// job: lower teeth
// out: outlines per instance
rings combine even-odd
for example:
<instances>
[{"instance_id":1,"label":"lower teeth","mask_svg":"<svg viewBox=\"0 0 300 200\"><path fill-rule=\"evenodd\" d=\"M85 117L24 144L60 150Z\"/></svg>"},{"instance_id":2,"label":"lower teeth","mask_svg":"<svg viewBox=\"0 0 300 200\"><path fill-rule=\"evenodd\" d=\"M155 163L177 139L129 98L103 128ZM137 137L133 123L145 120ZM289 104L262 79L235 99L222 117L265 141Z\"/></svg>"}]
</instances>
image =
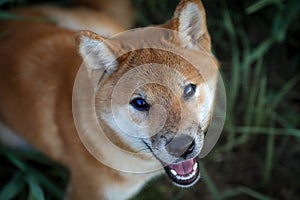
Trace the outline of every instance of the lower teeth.
<instances>
[{"instance_id":1,"label":"lower teeth","mask_svg":"<svg viewBox=\"0 0 300 200\"><path fill-rule=\"evenodd\" d=\"M175 177L179 180L188 180L195 176L196 175L196 171L193 171L190 175L186 176L177 176Z\"/></svg>"},{"instance_id":2,"label":"lower teeth","mask_svg":"<svg viewBox=\"0 0 300 200\"><path fill-rule=\"evenodd\" d=\"M182 176L178 175L176 171L172 169L170 169L170 173L174 176L176 177L176 179L185 181L190 179L194 177L196 174L196 173L198 166L197 162L194 163L196 164L194 164L192 172L188 175L186 176Z\"/></svg>"}]
</instances>

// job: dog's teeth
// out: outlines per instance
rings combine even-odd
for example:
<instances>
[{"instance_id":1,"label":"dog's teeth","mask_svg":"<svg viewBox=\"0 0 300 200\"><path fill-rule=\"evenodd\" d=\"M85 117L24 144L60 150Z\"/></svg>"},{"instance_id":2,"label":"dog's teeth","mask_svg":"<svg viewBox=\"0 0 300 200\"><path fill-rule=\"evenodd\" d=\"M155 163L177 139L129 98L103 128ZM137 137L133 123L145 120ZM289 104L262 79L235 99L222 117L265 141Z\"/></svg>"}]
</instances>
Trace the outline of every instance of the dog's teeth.
<instances>
[{"instance_id":1,"label":"dog's teeth","mask_svg":"<svg viewBox=\"0 0 300 200\"><path fill-rule=\"evenodd\" d=\"M171 169L170 171L178 180L182 180L185 181L191 179L196 175L198 167L198 165L196 162L193 167L193 169L191 173L185 176L177 175L177 172L175 170Z\"/></svg>"},{"instance_id":2,"label":"dog's teeth","mask_svg":"<svg viewBox=\"0 0 300 200\"><path fill-rule=\"evenodd\" d=\"M198 167L198 166L197 162L196 162L193 167L193 170L196 171L196 170Z\"/></svg>"},{"instance_id":3,"label":"dog's teeth","mask_svg":"<svg viewBox=\"0 0 300 200\"><path fill-rule=\"evenodd\" d=\"M171 169L170 171L175 177L177 174L177 172L175 170Z\"/></svg>"},{"instance_id":4,"label":"dog's teeth","mask_svg":"<svg viewBox=\"0 0 300 200\"><path fill-rule=\"evenodd\" d=\"M196 175L196 171L193 171L191 175L191 177L194 177Z\"/></svg>"}]
</instances>

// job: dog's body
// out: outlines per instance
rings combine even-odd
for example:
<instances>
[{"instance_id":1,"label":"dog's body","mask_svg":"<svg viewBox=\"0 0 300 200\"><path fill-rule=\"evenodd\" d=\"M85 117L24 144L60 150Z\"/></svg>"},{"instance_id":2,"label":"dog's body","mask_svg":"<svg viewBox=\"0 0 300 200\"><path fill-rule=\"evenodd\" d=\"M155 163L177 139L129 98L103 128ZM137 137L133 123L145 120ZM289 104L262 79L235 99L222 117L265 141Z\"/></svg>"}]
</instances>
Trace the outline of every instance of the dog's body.
<instances>
[{"instance_id":1,"label":"dog's body","mask_svg":"<svg viewBox=\"0 0 300 200\"><path fill-rule=\"evenodd\" d=\"M96 55L97 59L91 57L86 60L88 71L93 73L101 68L105 75L96 94L96 112L103 130L108 134L112 142L125 149L132 152L138 152L141 145L151 153L152 159L138 155L134 157L115 154L113 150L108 149L102 154L107 154L122 164L142 168L151 165L157 167L168 164L167 170L172 177L170 171L176 171L180 174L172 179L177 185L188 186L196 182L198 170L194 159L199 153L203 144L204 133L208 126L213 108L214 97L206 94L204 85L208 82L216 83L217 71L211 68L209 80L203 79L193 67L183 59L164 51L154 51L147 49L132 52L105 63L109 59L114 55L104 44L104 51L91 48L103 43L104 38L91 32L85 31L76 34L72 29L80 29L85 23L81 24L76 20L75 28L70 27L70 21L63 17L59 19L58 25L46 22L18 21L1 22L0 29L8 32L0 38L0 119L15 132L19 134L35 148L41 151L53 159L62 163L70 169L71 177L67 198L72 199L127 199L137 192L146 182L161 171L135 174L117 171L98 161L90 154L82 143L76 129L72 112L72 93L77 71L88 54ZM122 76L135 67L146 63L158 63L173 67L183 75L185 80L172 77L148 69L143 70L163 80L168 80L167 86L178 96L186 95L181 99L174 98L169 91L155 84L146 85L140 88L126 105L118 103L117 108L119 116L123 116L123 108L129 109L132 119L123 121L129 127L148 123L147 115L150 105L159 104L166 108L166 121L164 126L156 135L146 137L149 131L144 128L136 130L146 139L138 145L131 139L121 134L111 119L110 101L111 89ZM170 41L186 51L197 52L200 47L205 52L198 55L205 60L214 60L202 63L210 65L214 68L216 64L210 51L210 41L206 26L205 14L201 2L195 1L182 1L175 12L174 18L161 27L185 33L198 43ZM112 34L122 31L122 27L111 21L105 24L110 33L103 31L103 23L100 18L90 25L91 29L99 34ZM25 8L15 12L31 16L39 16L43 14L47 16L61 16L56 13L64 13L64 10L47 9ZM176 145L167 147L168 142L174 138L180 122L179 118L184 118ZM179 175L190 177L190 182L181 180ZM173 78L178 85L174 86ZM87 18L85 21L94 21ZM142 101L143 107L139 107ZM183 112L178 109L183 108ZM176 161L172 160L175 156Z\"/></svg>"}]
</instances>

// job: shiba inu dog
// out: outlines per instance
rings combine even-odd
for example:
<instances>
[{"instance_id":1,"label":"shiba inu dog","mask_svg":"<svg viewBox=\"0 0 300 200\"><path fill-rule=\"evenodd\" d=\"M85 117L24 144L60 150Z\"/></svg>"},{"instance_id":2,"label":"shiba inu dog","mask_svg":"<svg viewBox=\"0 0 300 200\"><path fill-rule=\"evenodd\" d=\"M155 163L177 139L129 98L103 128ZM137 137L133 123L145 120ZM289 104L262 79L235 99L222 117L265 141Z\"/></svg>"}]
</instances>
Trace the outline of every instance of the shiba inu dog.
<instances>
[{"instance_id":1,"label":"shiba inu dog","mask_svg":"<svg viewBox=\"0 0 300 200\"><path fill-rule=\"evenodd\" d=\"M175 185L182 187L190 187L198 181L200 176L197 158L203 146L205 133L208 129L213 111L218 71L218 64L211 52L210 38L206 25L205 11L200 0L182 0L176 8L173 18L165 24L155 27L163 32L158 32L151 28L140 34L139 30L129 37L116 37L111 40L104 36L122 31L122 27L115 22L107 20L105 24L95 19L96 13L67 10L56 8L30 8L16 9L16 13L32 17L41 16L55 17L58 23L31 21L4 21L0 23L1 30L8 30L0 39L0 118L3 123L23 138L28 143L51 158L62 163L70 169L71 177L66 199L128 199L138 192L146 182L164 170ZM81 65L87 72L86 80L77 81L79 86L90 81L94 97L90 99L86 98L85 89L73 92L74 83ZM91 124L92 120L87 113L89 109L94 111L96 121L104 134L99 136ZM153 48L150 43L157 43L168 48ZM197 60L195 65L182 56L189 54L190 60ZM134 48L132 43L141 44L141 48ZM15 136L2 134L2 139ZM88 107L80 107L78 102L82 102ZM86 30L78 32L74 31L87 28L95 31ZM168 49L173 49L183 54L175 53ZM84 16L85 21L78 20ZM100 35L104 31L107 35ZM89 150L90 145L95 145Z\"/></svg>"}]
</instances>

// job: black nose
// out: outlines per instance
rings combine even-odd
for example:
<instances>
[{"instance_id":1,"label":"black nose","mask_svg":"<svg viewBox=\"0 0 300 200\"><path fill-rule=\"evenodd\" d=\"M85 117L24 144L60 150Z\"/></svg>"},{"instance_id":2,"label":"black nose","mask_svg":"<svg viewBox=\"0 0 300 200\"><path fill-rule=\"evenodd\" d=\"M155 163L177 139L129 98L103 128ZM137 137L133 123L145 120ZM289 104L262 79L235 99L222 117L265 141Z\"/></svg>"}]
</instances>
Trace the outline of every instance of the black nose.
<instances>
[{"instance_id":1,"label":"black nose","mask_svg":"<svg viewBox=\"0 0 300 200\"><path fill-rule=\"evenodd\" d=\"M172 139L170 141L166 146L167 151L172 155L179 158L180 157L185 158L193 151L195 146L195 142L193 138L191 136L187 135L181 135L177 137L175 137Z\"/></svg>"}]
</instances>

